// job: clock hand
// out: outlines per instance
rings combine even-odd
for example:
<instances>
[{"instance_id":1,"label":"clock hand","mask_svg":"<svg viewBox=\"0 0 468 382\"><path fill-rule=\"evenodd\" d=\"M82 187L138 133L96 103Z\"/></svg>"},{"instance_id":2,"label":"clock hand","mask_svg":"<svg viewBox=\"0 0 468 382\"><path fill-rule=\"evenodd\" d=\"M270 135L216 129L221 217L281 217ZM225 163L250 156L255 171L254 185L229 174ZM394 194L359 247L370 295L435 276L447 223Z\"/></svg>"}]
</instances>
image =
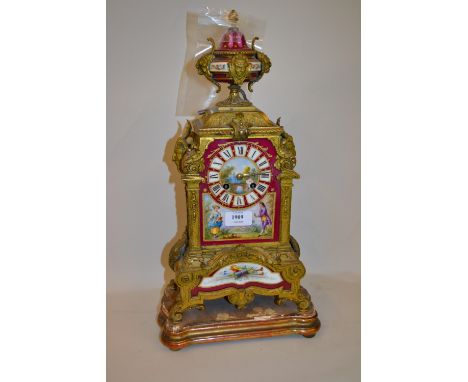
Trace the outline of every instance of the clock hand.
<instances>
[{"instance_id":1,"label":"clock hand","mask_svg":"<svg viewBox=\"0 0 468 382\"><path fill-rule=\"evenodd\" d=\"M237 179L241 179L250 176L261 175L268 174L268 172L254 172L252 173L245 174L241 173L238 173L236 176Z\"/></svg>"}]
</instances>

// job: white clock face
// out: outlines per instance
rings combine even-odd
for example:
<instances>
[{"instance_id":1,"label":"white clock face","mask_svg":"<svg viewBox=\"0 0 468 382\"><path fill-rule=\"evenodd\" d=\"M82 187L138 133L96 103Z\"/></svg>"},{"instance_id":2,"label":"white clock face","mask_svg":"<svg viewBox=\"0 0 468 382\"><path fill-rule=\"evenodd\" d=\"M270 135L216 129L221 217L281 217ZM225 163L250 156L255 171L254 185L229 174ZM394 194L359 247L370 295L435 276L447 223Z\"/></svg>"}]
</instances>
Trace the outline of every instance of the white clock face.
<instances>
[{"instance_id":1,"label":"white clock face","mask_svg":"<svg viewBox=\"0 0 468 382\"><path fill-rule=\"evenodd\" d=\"M224 146L216 152L210 160L209 167L207 174L207 182L209 186L209 190L214 199L219 203L230 208L247 208L257 203L264 197L270 186L272 179L271 167L267 154L259 147L248 142L234 142Z\"/></svg>"}]
</instances>

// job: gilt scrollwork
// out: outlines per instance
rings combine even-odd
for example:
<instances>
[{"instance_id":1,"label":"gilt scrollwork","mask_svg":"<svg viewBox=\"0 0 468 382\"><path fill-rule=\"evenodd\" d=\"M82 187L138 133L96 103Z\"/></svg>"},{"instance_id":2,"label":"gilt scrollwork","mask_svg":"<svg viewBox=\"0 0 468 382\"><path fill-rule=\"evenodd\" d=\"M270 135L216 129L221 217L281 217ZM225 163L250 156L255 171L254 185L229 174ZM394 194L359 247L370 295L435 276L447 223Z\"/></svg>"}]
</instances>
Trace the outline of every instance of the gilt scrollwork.
<instances>
[{"instance_id":1,"label":"gilt scrollwork","mask_svg":"<svg viewBox=\"0 0 468 382\"><path fill-rule=\"evenodd\" d=\"M194 137L194 130L191 121L187 120L182 132L181 136L178 138L176 142L172 159L176 165L179 171L183 173L182 168L182 159L186 153L190 152L197 149L196 148Z\"/></svg>"},{"instance_id":2,"label":"gilt scrollwork","mask_svg":"<svg viewBox=\"0 0 468 382\"><path fill-rule=\"evenodd\" d=\"M200 57L197 61L195 66L197 70L199 75L203 75L211 82L217 87L216 93L220 93L221 88L220 84L212 77L212 73L210 71L210 65L212 61L213 61L215 57L214 53L215 47L215 41L211 38L206 39L211 43L211 47L210 52Z\"/></svg>"},{"instance_id":3,"label":"gilt scrollwork","mask_svg":"<svg viewBox=\"0 0 468 382\"><path fill-rule=\"evenodd\" d=\"M198 174L204 170L203 153L196 149L192 148L187 150L184 155L181 159L180 164L181 172L184 174Z\"/></svg>"},{"instance_id":4,"label":"gilt scrollwork","mask_svg":"<svg viewBox=\"0 0 468 382\"><path fill-rule=\"evenodd\" d=\"M238 308L242 308L253 301L255 295L276 296L282 301L287 300L295 302L299 309L306 310L310 306L301 291L300 280L305 273L305 268L294 253L273 248L258 246L248 246L240 244L233 247L226 247L215 251L203 261L204 267L199 266L202 254L186 255L186 259L180 262L175 280L178 290L178 302L174 307L170 316L176 321L181 321L183 311L202 306L206 300L215 299L225 297ZM267 289L257 286L240 289L230 288L207 292L200 292L194 297L191 292L203 278L209 276L216 270L238 262L249 262L262 265L274 272L278 272L284 280L290 284L290 288L283 288ZM195 261L186 262L188 258L199 259Z\"/></svg>"},{"instance_id":5,"label":"gilt scrollwork","mask_svg":"<svg viewBox=\"0 0 468 382\"><path fill-rule=\"evenodd\" d=\"M301 279L305 274L305 267L299 262L296 263L289 266L284 270L282 274L285 279L289 282L294 282L297 280Z\"/></svg>"},{"instance_id":6,"label":"gilt scrollwork","mask_svg":"<svg viewBox=\"0 0 468 382\"><path fill-rule=\"evenodd\" d=\"M254 300L255 294L251 289L247 288L248 289L241 289L227 296L228 301L239 309L243 309L244 308L250 303Z\"/></svg>"},{"instance_id":7,"label":"gilt scrollwork","mask_svg":"<svg viewBox=\"0 0 468 382\"><path fill-rule=\"evenodd\" d=\"M182 134L177 140L172 158L180 172L185 175L197 175L204 170L204 160L203 155L209 140L205 140L205 142L201 147L199 141L199 136L195 133L191 122L187 120L186 125Z\"/></svg>"},{"instance_id":8,"label":"gilt scrollwork","mask_svg":"<svg viewBox=\"0 0 468 382\"><path fill-rule=\"evenodd\" d=\"M275 163L275 167L282 171L280 177L287 178L299 178L299 176L294 170L296 163L296 152L294 142L292 136L284 132L281 135L280 143L276 146L278 158Z\"/></svg>"},{"instance_id":9,"label":"gilt scrollwork","mask_svg":"<svg viewBox=\"0 0 468 382\"><path fill-rule=\"evenodd\" d=\"M176 282L179 287L188 287L196 285L197 281L196 275L190 272L182 272L176 275Z\"/></svg>"},{"instance_id":10,"label":"gilt scrollwork","mask_svg":"<svg viewBox=\"0 0 468 382\"><path fill-rule=\"evenodd\" d=\"M297 294L291 297L287 298L281 297L280 295L276 296L274 300L275 304L280 305L281 305L287 300L293 301L296 305L299 312L306 312L311 309L314 309L312 304L310 295L302 288L300 288Z\"/></svg>"},{"instance_id":11,"label":"gilt scrollwork","mask_svg":"<svg viewBox=\"0 0 468 382\"><path fill-rule=\"evenodd\" d=\"M192 223L194 224L197 223L198 215L198 202L199 204L198 195L198 190L193 190L191 191L190 192L190 207Z\"/></svg>"},{"instance_id":12,"label":"gilt scrollwork","mask_svg":"<svg viewBox=\"0 0 468 382\"><path fill-rule=\"evenodd\" d=\"M224 127L230 124L233 119L236 116L237 112L231 111L222 112L214 113L204 116L203 119L204 128L199 132L205 135L222 135L226 134ZM258 133L264 134L277 134L281 129L276 126L263 112L258 110L250 112L243 112L244 121L257 128Z\"/></svg>"},{"instance_id":13,"label":"gilt scrollwork","mask_svg":"<svg viewBox=\"0 0 468 382\"><path fill-rule=\"evenodd\" d=\"M254 81L250 81L248 84L248 88L250 92L253 92L253 84L258 81L262 78L264 74L269 72L272 64L271 65L271 61L269 58L266 54L255 49L255 42L260 38L256 37L255 36L252 40L251 46L252 48L255 52L255 56L261 63L261 71L258 76Z\"/></svg>"},{"instance_id":14,"label":"gilt scrollwork","mask_svg":"<svg viewBox=\"0 0 468 382\"><path fill-rule=\"evenodd\" d=\"M234 140L245 140L248 138L250 131L251 124L246 121L243 113L240 112L235 115L230 124L233 130L232 134Z\"/></svg>"},{"instance_id":15,"label":"gilt scrollwork","mask_svg":"<svg viewBox=\"0 0 468 382\"><path fill-rule=\"evenodd\" d=\"M276 256L274 252L267 249L260 247L247 247L243 245L237 245L230 248L225 248L217 253L208 261L208 269L218 269L230 264L241 261L258 263L266 265L270 267L275 271L279 271L274 266Z\"/></svg>"}]
</instances>

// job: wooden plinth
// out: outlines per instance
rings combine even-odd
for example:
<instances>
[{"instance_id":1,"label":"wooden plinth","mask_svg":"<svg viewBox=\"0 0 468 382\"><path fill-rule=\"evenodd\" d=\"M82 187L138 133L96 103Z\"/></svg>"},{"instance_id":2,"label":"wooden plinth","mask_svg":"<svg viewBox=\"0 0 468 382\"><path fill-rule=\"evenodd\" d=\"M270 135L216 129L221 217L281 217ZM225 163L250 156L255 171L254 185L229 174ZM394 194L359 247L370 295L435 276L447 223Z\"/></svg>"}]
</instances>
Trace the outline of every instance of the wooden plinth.
<instances>
[{"instance_id":1,"label":"wooden plinth","mask_svg":"<svg viewBox=\"0 0 468 382\"><path fill-rule=\"evenodd\" d=\"M161 310L158 317L158 322L162 329L161 341L172 350L179 350L189 345L243 339L279 336L281 335L298 334L308 338L313 337L320 328L320 322L313 306L306 313L298 313L295 303L286 301L280 306L274 304L273 297L256 296L254 301L241 311L223 299L205 301L205 310L190 310L184 313L182 321L177 323L173 322L169 317L170 308L175 303L176 291L171 284L166 289L161 304Z\"/></svg>"}]
</instances>

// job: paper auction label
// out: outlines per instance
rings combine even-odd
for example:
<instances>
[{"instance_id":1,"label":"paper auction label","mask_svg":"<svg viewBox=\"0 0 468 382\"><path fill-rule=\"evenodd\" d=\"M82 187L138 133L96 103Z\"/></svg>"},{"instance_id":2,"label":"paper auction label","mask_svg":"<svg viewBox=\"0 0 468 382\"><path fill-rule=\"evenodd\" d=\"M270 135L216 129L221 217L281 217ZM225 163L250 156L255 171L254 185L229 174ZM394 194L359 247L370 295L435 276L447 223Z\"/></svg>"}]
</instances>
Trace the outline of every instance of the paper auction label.
<instances>
[{"instance_id":1,"label":"paper auction label","mask_svg":"<svg viewBox=\"0 0 468 382\"><path fill-rule=\"evenodd\" d=\"M225 225L228 226L248 226L252 225L253 220L253 216L252 211L226 211L225 214Z\"/></svg>"}]
</instances>

